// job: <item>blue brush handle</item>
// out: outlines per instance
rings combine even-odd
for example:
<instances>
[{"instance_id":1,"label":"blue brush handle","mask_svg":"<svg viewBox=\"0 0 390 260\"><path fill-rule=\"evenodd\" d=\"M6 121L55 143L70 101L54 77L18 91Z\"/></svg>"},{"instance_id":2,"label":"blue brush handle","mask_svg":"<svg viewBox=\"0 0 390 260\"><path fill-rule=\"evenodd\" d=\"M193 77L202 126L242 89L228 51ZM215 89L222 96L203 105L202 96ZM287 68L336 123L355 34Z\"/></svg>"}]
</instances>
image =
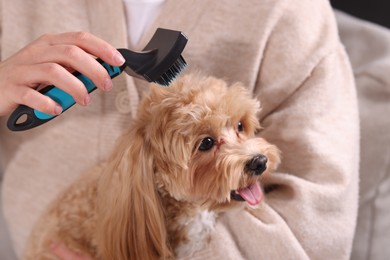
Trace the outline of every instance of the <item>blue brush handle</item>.
<instances>
[{"instance_id":1,"label":"blue brush handle","mask_svg":"<svg viewBox=\"0 0 390 260\"><path fill-rule=\"evenodd\" d=\"M20 105L13 112L10 116L7 123L8 128L13 131L20 131L30 129L40 125L51 120L56 117L52 115L44 113L40 111L36 110L24 105ZM62 108L64 113L68 109L76 103L72 96L60 89L52 85L47 87L46 87L39 92L49 97L59 104ZM89 94L97 88L92 81L88 77L78 72L73 73L73 75L83 82L87 90ZM118 76L123 71L124 67L118 67L112 66L106 63L99 59L97 59L101 64L105 68L109 74L111 78ZM23 116L27 117L20 122L19 122L23 117Z\"/></svg>"}]
</instances>

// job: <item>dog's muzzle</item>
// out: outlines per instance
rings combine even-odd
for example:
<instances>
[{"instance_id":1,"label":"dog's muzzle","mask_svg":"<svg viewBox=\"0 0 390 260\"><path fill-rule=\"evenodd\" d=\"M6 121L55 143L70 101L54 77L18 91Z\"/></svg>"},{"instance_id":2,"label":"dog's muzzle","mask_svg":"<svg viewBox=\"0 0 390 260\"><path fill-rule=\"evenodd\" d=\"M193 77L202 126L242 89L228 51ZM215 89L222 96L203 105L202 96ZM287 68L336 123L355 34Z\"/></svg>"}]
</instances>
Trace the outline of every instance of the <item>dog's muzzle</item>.
<instances>
[{"instance_id":1,"label":"dog's muzzle","mask_svg":"<svg viewBox=\"0 0 390 260\"><path fill-rule=\"evenodd\" d=\"M246 163L245 168L245 172L249 174L256 175L261 175L266 169L267 161L268 161L267 157L261 154L258 154L256 155Z\"/></svg>"},{"instance_id":2,"label":"dog's muzzle","mask_svg":"<svg viewBox=\"0 0 390 260\"><path fill-rule=\"evenodd\" d=\"M230 199L238 201L247 201L251 206L256 205L261 202L262 196L262 191L259 183L255 182L250 184L246 187L242 187L236 190L232 190L230 194ZM261 154L257 154L246 162L244 170L246 174L257 176L261 175L267 168L267 161L268 161L267 157Z\"/></svg>"}]
</instances>

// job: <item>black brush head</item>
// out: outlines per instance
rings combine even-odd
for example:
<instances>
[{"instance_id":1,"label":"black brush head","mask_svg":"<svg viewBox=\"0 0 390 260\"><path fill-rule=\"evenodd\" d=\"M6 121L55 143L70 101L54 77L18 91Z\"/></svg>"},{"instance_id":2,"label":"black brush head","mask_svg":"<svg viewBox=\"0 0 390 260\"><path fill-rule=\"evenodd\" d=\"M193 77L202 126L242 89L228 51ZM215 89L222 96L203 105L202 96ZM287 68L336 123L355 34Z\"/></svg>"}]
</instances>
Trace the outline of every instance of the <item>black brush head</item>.
<instances>
[{"instance_id":1,"label":"black brush head","mask_svg":"<svg viewBox=\"0 0 390 260\"><path fill-rule=\"evenodd\" d=\"M155 80L150 80L152 81L163 86L169 86L176 77L184 70L187 65L187 64L181 54L180 56L168 70L163 73Z\"/></svg>"},{"instance_id":2,"label":"black brush head","mask_svg":"<svg viewBox=\"0 0 390 260\"><path fill-rule=\"evenodd\" d=\"M158 28L152 38L143 50L142 52L135 52L125 49L118 49L124 57L127 62L123 65L125 71L130 75L144 79L150 82L154 82L167 87L181 72L185 68L187 64L181 55L188 40L186 36L182 32L166 29Z\"/></svg>"}]
</instances>

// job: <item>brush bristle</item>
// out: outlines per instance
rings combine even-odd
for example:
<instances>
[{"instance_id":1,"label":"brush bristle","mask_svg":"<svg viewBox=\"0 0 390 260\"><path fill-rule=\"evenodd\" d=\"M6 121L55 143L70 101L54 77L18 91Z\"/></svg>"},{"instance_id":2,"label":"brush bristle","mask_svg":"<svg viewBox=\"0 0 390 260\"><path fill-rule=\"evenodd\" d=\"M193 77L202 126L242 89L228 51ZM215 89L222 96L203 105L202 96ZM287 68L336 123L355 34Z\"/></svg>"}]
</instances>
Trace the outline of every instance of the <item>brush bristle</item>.
<instances>
[{"instance_id":1,"label":"brush bristle","mask_svg":"<svg viewBox=\"0 0 390 260\"><path fill-rule=\"evenodd\" d=\"M169 86L180 73L184 70L187 65L187 64L183 57L180 54L180 56L172 66L155 81L154 82L160 85L165 86Z\"/></svg>"}]
</instances>

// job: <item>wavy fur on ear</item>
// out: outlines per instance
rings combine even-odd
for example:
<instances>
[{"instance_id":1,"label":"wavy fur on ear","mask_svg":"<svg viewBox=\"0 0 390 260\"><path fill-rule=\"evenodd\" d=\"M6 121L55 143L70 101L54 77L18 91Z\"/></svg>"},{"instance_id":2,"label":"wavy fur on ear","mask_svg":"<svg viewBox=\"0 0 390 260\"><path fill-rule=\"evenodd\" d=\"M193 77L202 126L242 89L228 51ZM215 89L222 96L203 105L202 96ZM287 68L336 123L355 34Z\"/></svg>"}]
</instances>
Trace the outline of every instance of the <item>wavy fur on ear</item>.
<instances>
[{"instance_id":1,"label":"wavy fur on ear","mask_svg":"<svg viewBox=\"0 0 390 260\"><path fill-rule=\"evenodd\" d=\"M144 139L144 130L138 123L139 128L130 130L119 141L119 147L104 170L98 186L98 195L99 199L98 214L99 218L97 232L99 248L102 259L164 259L171 258L173 254L167 240L167 233L163 209L160 197L156 189L154 181L153 156L150 150L150 145Z\"/></svg>"}]
</instances>

